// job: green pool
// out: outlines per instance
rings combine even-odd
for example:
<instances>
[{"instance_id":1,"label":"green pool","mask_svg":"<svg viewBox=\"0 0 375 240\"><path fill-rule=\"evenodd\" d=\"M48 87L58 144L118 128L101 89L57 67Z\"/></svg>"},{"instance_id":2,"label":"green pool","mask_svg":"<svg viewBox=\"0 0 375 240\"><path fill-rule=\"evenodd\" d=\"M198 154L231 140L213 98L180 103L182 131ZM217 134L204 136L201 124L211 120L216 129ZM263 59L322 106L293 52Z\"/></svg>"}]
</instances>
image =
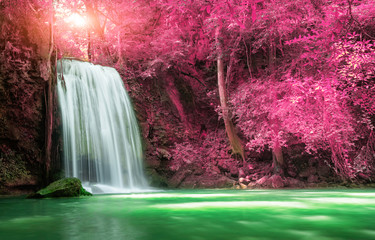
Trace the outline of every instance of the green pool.
<instances>
[{"instance_id":1,"label":"green pool","mask_svg":"<svg viewBox=\"0 0 375 240\"><path fill-rule=\"evenodd\" d=\"M217 190L207 190L171 191L116 195L97 195L93 197L89 197L66 199L50 199L38 200L15 198L0 198L0 240L17 239L101 239L105 240L122 239L157 239L166 240L173 239L178 240L189 239L193 240L218 239L228 240L277 239L317 239L321 240L332 239L375 239L375 189L367 190L262 190L253 191Z\"/></svg>"}]
</instances>

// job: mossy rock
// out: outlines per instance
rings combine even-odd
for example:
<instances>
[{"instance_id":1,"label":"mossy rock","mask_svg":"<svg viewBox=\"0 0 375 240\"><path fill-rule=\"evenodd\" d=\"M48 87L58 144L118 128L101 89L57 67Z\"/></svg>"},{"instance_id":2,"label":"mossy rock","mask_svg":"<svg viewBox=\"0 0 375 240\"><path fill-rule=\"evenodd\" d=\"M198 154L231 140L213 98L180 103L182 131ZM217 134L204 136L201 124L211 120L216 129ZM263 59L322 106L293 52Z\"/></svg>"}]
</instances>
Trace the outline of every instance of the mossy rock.
<instances>
[{"instance_id":1,"label":"mossy rock","mask_svg":"<svg viewBox=\"0 0 375 240\"><path fill-rule=\"evenodd\" d=\"M77 178L65 178L54 182L49 185L45 188L42 189L35 193L28 196L28 198L47 198L68 197L90 196L92 195L92 194L86 191L82 186L81 181Z\"/></svg>"}]
</instances>

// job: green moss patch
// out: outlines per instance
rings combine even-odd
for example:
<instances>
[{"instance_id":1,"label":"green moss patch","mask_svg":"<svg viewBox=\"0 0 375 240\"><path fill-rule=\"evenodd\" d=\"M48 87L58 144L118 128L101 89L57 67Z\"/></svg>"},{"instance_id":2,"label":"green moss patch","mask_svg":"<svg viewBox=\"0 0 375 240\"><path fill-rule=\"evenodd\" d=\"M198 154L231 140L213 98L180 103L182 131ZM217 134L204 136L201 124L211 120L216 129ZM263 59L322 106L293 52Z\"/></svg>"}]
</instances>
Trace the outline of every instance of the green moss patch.
<instances>
[{"instance_id":1,"label":"green moss patch","mask_svg":"<svg viewBox=\"0 0 375 240\"><path fill-rule=\"evenodd\" d=\"M28 196L28 198L46 198L67 197L92 196L92 194L86 191L82 186L81 181L77 178L65 178L54 182L49 185L45 188L42 189L35 193Z\"/></svg>"}]
</instances>

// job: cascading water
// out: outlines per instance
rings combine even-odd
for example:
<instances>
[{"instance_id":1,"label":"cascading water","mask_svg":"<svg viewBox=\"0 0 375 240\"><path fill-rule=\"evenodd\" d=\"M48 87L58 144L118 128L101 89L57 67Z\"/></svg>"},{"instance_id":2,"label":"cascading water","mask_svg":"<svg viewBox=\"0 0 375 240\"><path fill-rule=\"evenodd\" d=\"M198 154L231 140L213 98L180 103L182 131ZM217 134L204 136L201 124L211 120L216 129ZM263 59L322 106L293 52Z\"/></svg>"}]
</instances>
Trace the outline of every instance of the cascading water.
<instances>
[{"instance_id":1,"label":"cascading water","mask_svg":"<svg viewBox=\"0 0 375 240\"><path fill-rule=\"evenodd\" d=\"M63 134L65 174L68 177L76 177L80 179L87 190L96 193L108 193L141 191L148 188L143 171L143 156L141 139L135 115L130 101L121 78L115 69L76 60L63 59L58 62L58 82L57 86L59 103L61 112Z\"/></svg>"}]
</instances>

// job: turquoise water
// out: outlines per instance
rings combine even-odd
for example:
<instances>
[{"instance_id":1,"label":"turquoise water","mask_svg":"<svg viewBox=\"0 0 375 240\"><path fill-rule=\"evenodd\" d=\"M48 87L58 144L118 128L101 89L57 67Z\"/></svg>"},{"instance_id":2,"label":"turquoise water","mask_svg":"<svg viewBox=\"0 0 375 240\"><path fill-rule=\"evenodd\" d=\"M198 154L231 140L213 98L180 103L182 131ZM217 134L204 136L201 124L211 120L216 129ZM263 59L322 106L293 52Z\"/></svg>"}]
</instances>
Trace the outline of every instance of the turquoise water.
<instances>
[{"instance_id":1,"label":"turquoise water","mask_svg":"<svg viewBox=\"0 0 375 240\"><path fill-rule=\"evenodd\" d=\"M214 190L168 191L161 192L113 195L97 195L93 197L88 197L64 199L47 199L41 200L14 198L0 198L0 239L102 239L106 240L119 239L161 239L165 240L174 239L178 240L189 239L193 240L214 239L232 240L275 239L317 239L321 240L336 239L375 239L375 189L369 190L261 190L254 191Z\"/></svg>"}]
</instances>

